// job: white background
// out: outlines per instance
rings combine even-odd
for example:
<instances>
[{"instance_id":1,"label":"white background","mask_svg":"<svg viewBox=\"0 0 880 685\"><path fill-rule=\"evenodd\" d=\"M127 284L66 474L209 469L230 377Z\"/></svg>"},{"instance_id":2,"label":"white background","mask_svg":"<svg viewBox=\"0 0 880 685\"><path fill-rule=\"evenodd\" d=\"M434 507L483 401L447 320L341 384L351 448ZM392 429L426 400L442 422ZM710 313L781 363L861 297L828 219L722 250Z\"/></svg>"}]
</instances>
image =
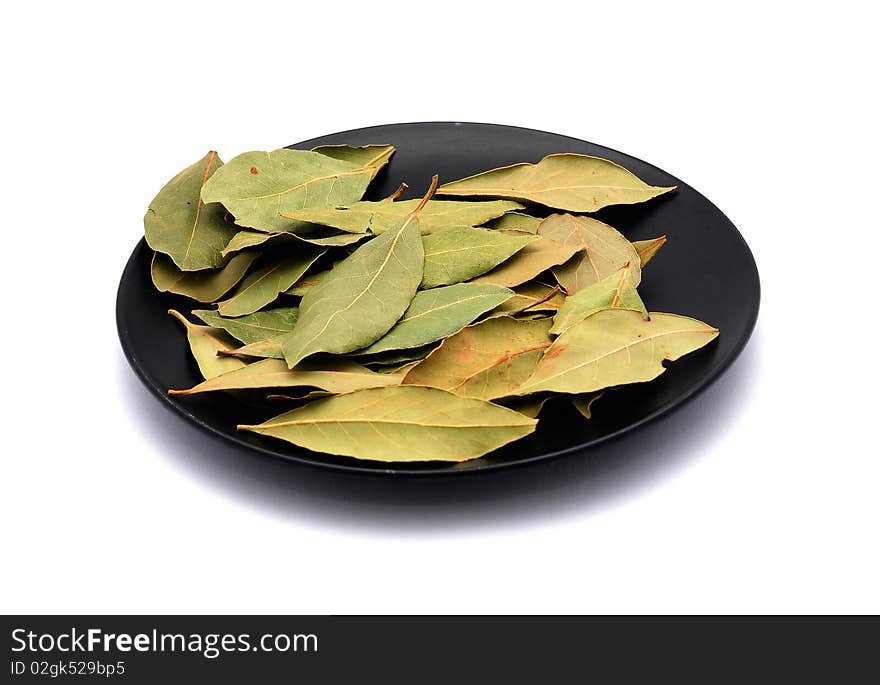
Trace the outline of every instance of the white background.
<instances>
[{"instance_id":1,"label":"white background","mask_svg":"<svg viewBox=\"0 0 880 685\"><path fill-rule=\"evenodd\" d=\"M20 3L5 9L0 38L3 97L0 158L2 196L3 408L0 607L5 612L880 612L878 521L876 242L878 238L877 23L858 9L869 3L759 3L603 3L537 3L417 3L228 3ZM762 276L763 304L754 339L729 373L695 402L666 421L588 457L455 484L361 481L233 454L168 413L143 389L123 359L114 326L117 279L142 230L141 218L148 201L170 176L214 147L226 158L364 125L420 120L486 121L526 126L584 138L644 158L695 186L729 215L752 247Z\"/></svg>"}]
</instances>

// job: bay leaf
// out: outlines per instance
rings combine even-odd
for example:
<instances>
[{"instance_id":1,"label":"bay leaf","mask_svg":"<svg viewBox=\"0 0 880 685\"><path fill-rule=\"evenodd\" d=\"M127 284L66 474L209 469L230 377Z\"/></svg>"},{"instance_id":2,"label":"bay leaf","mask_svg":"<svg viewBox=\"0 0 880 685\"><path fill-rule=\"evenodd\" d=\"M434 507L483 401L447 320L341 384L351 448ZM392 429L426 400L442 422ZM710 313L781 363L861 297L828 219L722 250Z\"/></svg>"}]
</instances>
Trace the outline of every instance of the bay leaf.
<instances>
[{"instance_id":1,"label":"bay leaf","mask_svg":"<svg viewBox=\"0 0 880 685\"><path fill-rule=\"evenodd\" d=\"M306 275L285 292L286 295L301 296L305 295L308 291L318 285L325 277L331 273L333 268ZM340 262L336 262L333 266L335 266Z\"/></svg>"},{"instance_id":2,"label":"bay leaf","mask_svg":"<svg viewBox=\"0 0 880 685\"><path fill-rule=\"evenodd\" d=\"M202 200L221 204L234 215L237 225L269 232L291 229L291 220L280 217L281 213L309 206L337 205L358 201L375 173L375 168L362 166L311 151L281 149L270 152L247 152L234 158L210 177L202 189ZM223 243L228 243L231 234Z\"/></svg>"},{"instance_id":3,"label":"bay leaf","mask_svg":"<svg viewBox=\"0 0 880 685\"><path fill-rule=\"evenodd\" d=\"M294 331L283 339L282 349L287 362L291 369L304 358L317 352L341 354L367 347L387 333L408 308L422 280L424 255L419 224L419 214L435 190L437 181L436 175L427 193L422 200L395 230L386 232L356 249L351 255L334 266L331 272L303 296L300 305L299 321Z\"/></svg>"},{"instance_id":4,"label":"bay leaf","mask_svg":"<svg viewBox=\"0 0 880 685\"><path fill-rule=\"evenodd\" d=\"M604 390L599 392L580 394L571 396L571 400L572 404L582 416L588 420L592 418L592 404L604 394Z\"/></svg>"},{"instance_id":5,"label":"bay leaf","mask_svg":"<svg viewBox=\"0 0 880 685\"><path fill-rule=\"evenodd\" d=\"M532 234L536 234L539 225L542 219L518 212L508 212L502 216L485 223L485 227L498 230L506 230Z\"/></svg>"},{"instance_id":6,"label":"bay leaf","mask_svg":"<svg viewBox=\"0 0 880 685\"><path fill-rule=\"evenodd\" d=\"M567 297L555 316L551 334L559 334L600 310L611 308L620 308L638 311L647 319L648 314L644 304L632 284L631 265L627 265L618 271L587 287Z\"/></svg>"},{"instance_id":7,"label":"bay leaf","mask_svg":"<svg viewBox=\"0 0 880 685\"><path fill-rule=\"evenodd\" d=\"M222 205L203 200L199 192L223 165L216 152L211 151L199 161L180 172L164 186L150 204L144 218L145 240L153 250L168 255L180 270L193 271L223 267L225 260L220 252L238 229L225 221L225 211Z\"/></svg>"},{"instance_id":8,"label":"bay leaf","mask_svg":"<svg viewBox=\"0 0 880 685\"><path fill-rule=\"evenodd\" d=\"M657 238L640 241L634 241L632 244L640 258L640 268L644 269L647 264L657 253L667 240L665 235Z\"/></svg>"},{"instance_id":9,"label":"bay leaf","mask_svg":"<svg viewBox=\"0 0 880 685\"><path fill-rule=\"evenodd\" d=\"M281 343L281 338L274 338L266 340L252 343L226 351L222 351L218 352L219 355L226 356L283 359L283 355Z\"/></svg>"},{"instance_id":10,"label":"bay leaf","mask_svg":"<svg viewBox=\"0 0 880 685\"><path fill-rule=\"evenodd\" d=\"M535 281L530 281L514 288L514 296L491 311L488 316L507 316L524 311L537 312L547 312L554 313L559 310L566 298L561 292L558 286L551 286Z\"/></svg>"},{"instance_id":11,"label":"bay leaf","mask_svg":"<svg viewBox=\"0 0 880 685\"><path fill-rule=\"evenodd\" d=\"M512 235L480 228L462 227L446 229L423 237L424 253L424 271L422 288L432 288L442 285L460 283L487 272L513 255L538 238L530 235Z\"/></svg>"},{"instance_id":12,"label":"bay leaf","mask_svg":"<svg viewBox=\"0 0 880 685\"><path fill-rule=\"evenodd\" d=\"M263 388L310 387L333 393L347 393L366 388L380 387L400 384L401 378L393 375L376 373L350 360L336 359L309 360L294 370L289 369L283 359L264 359L208 379L191 388L183 390L169 390L170 395L187 395L220 390L237 390ZM237 359L232 356L220 359Z\"/></svg>"},{"instance_id":13,"label":"bay leaf","mask_svg":"<svg viewBox=\"0 0 880 685\"><path fill-rule=\"evenodd\" d=\"M530 418L537 418L544 406L554 396L550 395L541 396L537 395L532 396L509 398L502 401L501 404Z\"/></svg>"},{"instance_id":14,"label":"bay leaf","mask_svg":"<svg viewBox=\"0 0 880 685\"><path fill-rule=\"evenodd\" d=\"M160 292L169 292L189 297L200 302L213 302L230 290L241 280L252 263L260 254L255 252L247 252L236 255L221 269L208 269L197 271L181 271L168 256L158 252L153 255L151 263L151 278L154 285Z\"/></svg>"},{"instance_id":15,"label":"bay leaf","mask_svg":"<svg viewBox=\"0 0 880 685\"><path fill-rule=\"evenodd\" d=\"M241 425L237 428L281 439L314 451L387 462L430 461L463 461L476 458L533 432L537 422L509 409L476 399L463 398L436 388L401 386L365 390L318 400L280 415L257 426Z\"/></svg>"},{"instance_id":16,"label":"bay leaf","mask_svg":"<svg viewBox=\"0 0 880 685\"><path fill-rule=\"evenodd\" d=\"M638 285L641 277L640 258L632 244L621 234L610 226L592 218L567 214L556 214L545 219L539 227L539 234L562 244L575 247L578 251L571 259L560 266L553 268L553 273L559 283L570 295L616 272L626 264L631 264L630 275L634 286Z\"/></svg>"},{"instance_id":17,"label":"bay leaf","mask_svg":"<svg viewBox=\"0 0 880 685\"><path fill-rule=\"evenodd\" d=\"M299 253L281 255L247 276L238 287L232 297L218 303L218 310L221 315L229 317L241 316L255 312L274 301L278 295L291 287L325 251L314 248L308 248Z\"/></svg>"},{"instance_id":18,"label":"bay leaf","mask_svg":"<svg viewBox=\"0 0 880 685\"><path fill-rule=\"evenodd\" d=\"M495 197L536 203L558 209L577 212L593 212L610 205L639 203L671 191L675 187L656 187L648 185L626 169L608 160L580 154L563 153L548 155L536 164L521 163L488 171L463 179L445 184L437 190L440 195L472 197Z\"/></svg>"},{"instance_id":19,"label":"bay leaf","mask_svg":"<svg viewBox=\"0 0 880 685\"><path fill-rule=\"evenodd\" d=\"M190 350L204 379L210 379L232 370L239 369L245 367L245 362L238 358L217 356L220 350L228 350L236 347L236 342L223 331L209 326L202 326L192 323L176 310L171 309L167 312L184 325Z\"/></svg>"},{"instance_id":20,"label":"bay leaf","mask_svg":"<svg viewBox=\"0 0 880 685\"><path fill-rule=\"evenodd\" d=\"M512 394L521 395L544 391L575 394L591 392L614 386L652 380L665 371L663 360L673 361L704 346L719 335L717 329L692 318L664 313L650 313L650 319L645 320L640 312L623 309L606 309L596 313L562 333L545 352L531 377Z\"/></svg>"},{"instance_id":21,"label":"bay leaf","mask_svg":"<svg viewBox=\"0 0 880 685\"><path fill-rule=\"evenodd\" d=\"M576 245L565 245L557 242L545 236L538 236L538 240L532 240L513 256L494 269L476 278L473 282L491 283L511 288L520 285L535 278L540 273L554 266L562 264L571 258L578 249Z\"/></svg>"},{"instance_id":22,"label":"bay leaf","mask_svg":"<svg viewBox=\"0 0 880 685\"><path fill-rule=\"evenodd\" d=\"M283 218L328 226L355 233L370 232L378 234L395 228L421 202L417 199L401 201L359 201L346 206L311 207L282 213ZM421 210L420 225L422 232L426 234L453 226L476 226L511 210L522 208L518 203L507 201L491 201L477 202L432 200Z\"/></svg>"},{"instance_id":23,"label":"bay leaf","mask_svg":"<svg viewBox=\"0 0 880 685\"><path fill-rule=\"evenodd\" d=\"M486 284L461 283L417 292L408 308L400 319L385 335L368 347L358 352L365 355L394 350L418 348L444 338L459 331L482 314L492 309L513 295L512 291L504 287Z\"/></svg>"},{"instance_id":24,"label":"bay leaf","mask_svg":"<svg viewBox=\"0 0 880 685\"><path fill-rule=\"evenodd\" d=\"M549 320L525 321L502 317L475 324L446 339L439 347L405 376L404 383L442 388L463 396L489 400L510 395L512 391L530 377L541 357L543 351L551 345Z\"/></svg>"},{"instance_id":25,"label":"bay leaf","mask_svg":"<svg viewBox=\"0 0 880 685\"><path fill-rule=\"evenodd\" d=\"M373 178L382 167L386 165L396 149L390 145L380 145L372 144L367 146L354 147L346 145L329 145L314 147L313 151L333 158L351 163L361 167L373 169Z\"/></svg>"},{"instance_id":26,"label":"bay leaf","mask_svg":"<svg viewBox=\"0 0 880 685\"><path fill-rule=\"evenodd\" d=\"M366 356L358 355L357 351L351 354L358 357L358 362L376 370L383 367L396 366L414 361L421 361L439 346L439 342L435 342L416 348L412 348L386 351Z\"/></svg>"},{"instance_id":27,"label":"bay leaf","mask_svg":"<svg viewBox=\"0 0 880 685\"><path fill-rule=\"evenodd\" d=\"M297 307L285 307L268 310L258 311L254 313L234 318L223 317L217 310L196 310L191 313L210 326L222 329L241 342L247 344L269 341L277 338L293 330L297 319Z\"/></svg>"},{"instance_id":28,"label":"bay leaf","mask_svg":"<svg viewBox=\"0 0 880 685\"><path fill-rule=\"evenodd\" d=\"M310 233L293 233L286 231L268 232L243 230L238 232L224 249L223 254L227 255L237 251L260 245L273 244L289 244L305 243L322 247L342 247L351 245L369 237L369 234L360 234L340 233L330 234L322 232Z\"/></svg>"}]
</instances>

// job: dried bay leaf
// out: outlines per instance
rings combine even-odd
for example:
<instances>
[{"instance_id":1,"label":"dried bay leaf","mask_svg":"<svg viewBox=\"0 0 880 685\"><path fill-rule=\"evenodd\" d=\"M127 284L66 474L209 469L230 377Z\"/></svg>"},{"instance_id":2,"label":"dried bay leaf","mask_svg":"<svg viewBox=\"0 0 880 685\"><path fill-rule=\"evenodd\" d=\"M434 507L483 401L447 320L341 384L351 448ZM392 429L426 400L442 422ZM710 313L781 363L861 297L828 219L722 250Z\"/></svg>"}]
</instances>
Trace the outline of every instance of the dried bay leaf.
<instances>
[{"instance_id":1,"label":"dried bay leaf","mask_svg":"<svg viewBox=\"0 0 880 685\"><path fill-rule=\"evenodd\" d=\"M361 167L373 169L373 178L382 167L386 165L396 149L390 145L373 145L355 147L344 145L328 145L315 147L312 151L339 160L345 161Z\"/></svg>"},{"instance_id":2,"label":"dried bay leaf","mask_svg":"<svg viewBox=\"0 0 880 685\"><path fill-rule=\"evenodd\" d=\"M274 338L249 344L226 351L221 351L217 353L224 356L284 359L281 344L281 337Z\"/></svg>"},{"instance_id":3,"label":"dried bay leaf","mask_svg":"<svg viewBox=\"0 0 880 685\"><path fill-rule=\"evenodd\" d=\"M508 212L502 216L489 222L485 223L485 227L497 230L502 230L513 231L532 234L536 234L539 225L542 219L518 212Z\"/></svg>"},{"instance_id":4,"label":"dried bay leaf","mask_svg":"<svg viewBox=\"0 0 880 685\"><path fill-rule=\"evenodd\" d=\"M206 202L222 203L235 217L236 223L242 226L268 232L289 230L291 221L283 218L279 214L305 207L345 204L359 200L376 171L373 167L365 167L315 152L281 149L270 152L248 152L237 156L210 177L202 189L202 199Z\"/></svg>"},{"instance_id":5,"label":"dried bay leaf","mask_svg":"<svg viewBox=\"0 0 880 685\"><path fill-rule=\"evenodd\" d=\"M216 310L196 310L191 313L209 325L224 330L236 339L246 344L258 343L275 339L293 330L297 319L297 308L290 307L260 311L234 318L224 317Z\"/></svg>"},{"instance_id":6,"label":"dried bay leaf","mask_svg":"<svg viewBox=\"0 0 880 685\"><path fill-rule=\"evenodd\" d=\"M532 312L547 312L554 313L560 309L566 299L558 286L551 286L535 281L530 281L514 288L514 296L490 312L489 316L508 316L513 314L527 311Z\"/></svg>"},{"instance_id":7,"label":"dried bay leaf","mask_svg":"<svg viewBox=\"0 0 880 685\"><path fill-rule=\"evenodd\" d=\"M383 367L396 366L414 361L421 361L440 345L437 341L417 348L412 348L388 351L366 356L361 356L356 352L351 354L359 357L357 361L375 370L379 370Z\"/></svg>"},{"instance_id":8,"label":"dried bay leaf","mask_svg":"<svg viewBox=\"0 0 880 685\"><path fill-rule=\"evenodd\" d=\"M347 393L366 388L382 387L400 384L402 378L389 374L380 374L365 368L351 360L336 359L309 360L294 370L289 369L283 359L264 359L208 379L191 388L184 390L169 390L170 395L187 395L213 391L265 388L300 387L310 387L333 393ZM228 360L235 357L220 358Z\"/></svg>"},{"instance_id":9,"label":"dried bay leaf","mask_svg":"<svg viewBox=\"0 0 880 685\"><path fill-rule=\"evenodd\" d=\"M286 254L271 261L247 276L238 287L232 297L218 303L218 311L222 316L233 317L254 313L275 300L283 292L290 288L311 266L325 252L316 248L308 248L297 254Z\"/></svg>"},{"instance_id":10,"label":"dried bay leaf","mask_svg":"<svg viewBox=\"0 0 880 685\"><path fill-rule=\"evenodd\" d=\"M223 268L195 271L180 271L168 256L158 252L153 255L151 263L151 278L154 285L160 292L169 292L189 297L200 302L213 302L230 290L241 280L249 267L260 254L253 252L237 254Z\"/></svg>"},{"instance_id":11,"label":"dried bay leaf","mask_svg":"<svg viewBox=\"0 0 880 685\"><path fill-rule=\"evenodd\" d=\"M341 233L328 235L319 233L295 234L287 231L267 232L243 230L238 232L230 241L223 251L224 255L259 245L272 244L287 244L306 243L322 247L349 246L370 236L364 234L357 234Z\"/></svg>"},{"instance_id":12,"label":"dried bay leaf","mask_svg":"<svg viewBox=\"0 0 880 685\"><path fill-rule=\"evenodd\" d=\"M515 390L515 395L546 391L575 394L591 392L614 386L652 380L665 371L663 360L673 361L704 346L719 335L717 329L693 318L663 313L650 313L650 319L645 320L640 312L623 309L606 309L596 313L562 333L545 352L531 377Z\"/></svg>"},{"instance_id":13,"label":"dried bay leaf","mask_svg":"<svg viewBox=\"0 0 880 685\"><path fill-rule=\"evenodd\" d=\"M667 241L666 235L653 239L632 242L633 246L640 258L640 268L644 269L647 264L657 253L660 249Z\"/></svg>"},{"instance_id":14,"label":"dried bay leaf","mask_svg":"<svg viewBox=\"0 0 880 685\"><path fill-rule=\"evenodd\" d=\"M554 317L554 324L550 331L551 334L559 334L600 310L610 308L620 308L638 311L647 319L648 313L632 282L631 265L625 267L595 283L567 297Z\"/></svg>"},{"instance_id":15,"label":"dried bay leaf","mask_svg":"<svg viewBox=\"0 0 880 685\"><path fill-rule=\"evenodd\" d=\"M523 284L531 280L543 271L564 263L574 255L578 248L574 245L565 245L557 242L545 236L538 236L538 240L532 240L513 256L494 269L476 278L473 282L491 283L511 288Z\"/></svg>"},{"instance_id":16,"label":"dried bay leaf","mask_svg":"<svg viewBox=\"0 0 880 685\"><path fill-rule=\"evenodd\" d=\"M294 331L283 339L282 348L287 363L292 368L304 358L317 352L341 354L367 347L387 333L409 307L423 276L424 253L419 225L419 213L435 190L437 179L436 175L427 194L396 230L386 232L361 246L348 257L337 264L319 284L308 290L302 298L298 323Z\"/></svg>"},{"instance_id":17,"label":"dried bay leaf","mask_svg":"<svg viewBox=\"0 0 880 685\"><path fill-rule=\"evenodd\" d=\"M581 394L571 396L571 403L584 418L588 420L592 418L592 406L594 402L604 395L604 391L600 391L598 392Z\"/></svg>"},{"instance_id":18,"label":"dried bay leaf","mask_svg":"<svg viewBox=\"0 0 880 685\"><path fill-rule=\"evenodd\" d=\"M282 439L314 451L387 462L425 461L463 461L476 458L533 432L537 422L509 409L480 400L465 398L435 388L400 386L364 390L344 395L320 399L285 413L257 426L240 425L239 428Z\"/></svg>"},{"instance_id":19,"label":"dried bay leaf","mask_svg":"<svg viewBox=\"0 0 880 685\"><path fill-rule=\"evenodd\" d=\"M633 284L637 286L641 279L640 258L634 247L625 237L610 226L592 218L567 214L557 214L546 218L539 227L539 234L562 244L575 247L578 252L566 263L553 269L554 276L569 295L578 291L616 272L626 264L631 264L630 274Z\"/></svg>"},{"instance_id":20,"label":"dried bay leaf","mask_svg":"<svg viewBox=\"0 0 880 685\"><path fill-rule=\"evenodd\" d=\"M238 229L225 221L225 211L222 206L203 199L200 194L203 187L223 165L216 152L211 151L202 159L179 173L164 186L150 204L144 218L145 239L153 250L168 255L181 271L194 271L222 267L226 261L220 252Z\"/></svg>"},{"instance_id":21,"label":"dried bay leaf","mask_svg":"<svg viewBox=\"0 0 880 685\"><path fill-rule=\"evenodd\" d=\"M550 395L539 396L535 395L532 396L508 398L499 403L530 418L537 418L544 406L554 396Z\"/></svg>"},{"instance_id":22,"label":"dried bay leaf","mask_svg":"<svg viewBox=\"0 0 880 685\"><path fill-rule=\"evenodd\" d=\"M536 236L507 234L479 228L463 227L454 227L423 237L425 257L422 288L433 288L440 285L460 283L487 272L522 249L530 242L537 240Z\"/></svg>"},{"instance_id":23,"label":"dried bay leaf","mask_svg":"<svg viewBox=\"0 0 880 685\"><path fill-rule=\"evenodd\" d=\"M463 396L489 400L510 395L512 391L531 376L544 350L550 347L550 320L524 321L503 317L475 324L446 339L439 347L405 376L404 383L442 388Z\"/></svg>"},{"instance_id":24,"label":"dried bay leaf","mask_svg":"<svg viewBox=\"0 0 880 685\"><path fill-rule=\"evenodd\" d=\"M178 312L172 309L167 311L185 326L189 347L202 375L206 379L210 379L230 371L245 367L245 362L238 358L217 356L220 350L229 350L235 347L236 342L223 331L209 326L200 326L191 322Z\"/></svg>"},{"instance_id":25,"label":"dried bay leaf","mask_svg":"<svg viewBox=\"0 0 880 685\"><path fill-rule=\"evenodd\" d=\"M308 207L300 210L284 212L282 216L287 219L324 225L355 233L370 232L377 234L394 229L419 204L420 200L393 201L384 200L380 201L359 201L346 206ZM426 234L453 226L477 226L508 211L523 208L518 203L507 201L492 201L476 202L431 200L425 205L420 216L421 231Z\"/></svg>"},{"instance_id":26,"label":"dried bay leaf","mask_svg":"<svg viewBox=\"0 0 880 685\"><path fill-rule=\"evenodd\" d=\"M463 179L445 184L438 189L438 194L469 197L496 197L536 203L558 209L577 212L593 212L610 205L641 203L675 188L649 186L623 167L601 158L571 153L549 154L536 164L521 163L488 171Z\"/></svg>"},{"instance_id":27,"label":"dried bay leaf","mask_svg":"<svg viewBox=\"0 0 880 685\"><path fill-rule=\"evenodd\" d=\"M512 291L504 287L486 284L461 283L417 292L403 316L385 335L368 347L357 353L366 355L395 350L418 348L446 337L459 331L482 314L492 309L513 295Z\"/></svg>"}]
</instances>

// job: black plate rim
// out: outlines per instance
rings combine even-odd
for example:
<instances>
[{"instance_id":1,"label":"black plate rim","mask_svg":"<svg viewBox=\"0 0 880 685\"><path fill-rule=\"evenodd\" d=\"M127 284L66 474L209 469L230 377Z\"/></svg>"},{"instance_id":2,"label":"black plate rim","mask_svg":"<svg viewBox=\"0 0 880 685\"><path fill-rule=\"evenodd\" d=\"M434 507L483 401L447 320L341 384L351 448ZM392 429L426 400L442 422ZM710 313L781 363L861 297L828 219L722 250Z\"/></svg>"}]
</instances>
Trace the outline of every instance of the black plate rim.
<instances>
[{"instance_id":1,"label":"black plate rim","mask_svg":"<svg viewBox=\"0 0 880 685\"><path fill-rule=\"evenodd\" d=\"M475 126L508 129L553 136L592 146L612 153L626 156L662 173L673 176L679 185L688 187L714 208L740 240L749 257L755 290L751 298L754 304L746 329L724 362L707 375L702 383L640 419L620 429L597 438L586 444L575 445L561 450L506 462L483 464L467 468L455 469L444 463L443 467L411 470L366 465L385 463L365 461L365 465L344 463L289 454L246 442L216 429L189 411L165 392L151 383L146 371L134 353L134 346L123 324L121 292L124 284L134 270L138 252L147 248L144 238L140 239L127 262L117 289L116 308L117 333L126 359L140 380L162 405L225 444L234 445L246 452L306 465L310 467L361 475L420 478L424 477L473 475L499 471L548 461L579 452L587 452L591 449L622 437L662 418L686 404L710 386L725 373L739 356L752 336L760 309L761 291L759 274L754 256L748 244L732 221L713 203L700 192L668 172L635 156L604 146L570 136L525 127L477 122L445 121L426 121L375 125L327 134L293 144L310 148L329 135L363 134L375 130L391 127L437 125Z\"/></svg>"}]
</instances>

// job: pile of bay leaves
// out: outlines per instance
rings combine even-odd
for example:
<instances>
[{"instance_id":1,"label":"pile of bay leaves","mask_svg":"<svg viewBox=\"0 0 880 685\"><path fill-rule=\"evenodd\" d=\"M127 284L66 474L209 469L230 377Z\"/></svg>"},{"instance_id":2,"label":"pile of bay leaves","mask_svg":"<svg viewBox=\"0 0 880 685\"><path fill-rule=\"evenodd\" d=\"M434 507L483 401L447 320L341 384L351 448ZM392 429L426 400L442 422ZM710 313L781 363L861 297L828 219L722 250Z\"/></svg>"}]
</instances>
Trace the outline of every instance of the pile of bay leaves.
<instances>
[{"instance_id":1,"label":"pile of bay leaves","mask_svg":"<svg viewBox=\"0 0 880 685\"><path fill-rule=\"evenodd\" d=\"M152 280L158 290L185 296L202 304L188 316L169 311L184 325L190 349L205 380L192 388L169 390L177 395L225 391L279 414L261 424L237 427L284 440L314 451L380 461L470 460L533 432L545 400L563 394L588 419L592 404L607 388L652 380L664 371L663 363L707 345L719 330L686 316L647 312L637 292L643 270L665 242L665 237L632 243L614 228L587 215L609 205L641 203L675 188L653 187L611 161L577 154L552 154L538 162L495 169L437 187L437 176L421 200L399 200L406 186L381 201L361 200L370 183L395 152L389 145L247 152L224 165L214 151L173 178L151 203L144 219L146 239L153 251Z\"/></svg>"}]
</instances>

